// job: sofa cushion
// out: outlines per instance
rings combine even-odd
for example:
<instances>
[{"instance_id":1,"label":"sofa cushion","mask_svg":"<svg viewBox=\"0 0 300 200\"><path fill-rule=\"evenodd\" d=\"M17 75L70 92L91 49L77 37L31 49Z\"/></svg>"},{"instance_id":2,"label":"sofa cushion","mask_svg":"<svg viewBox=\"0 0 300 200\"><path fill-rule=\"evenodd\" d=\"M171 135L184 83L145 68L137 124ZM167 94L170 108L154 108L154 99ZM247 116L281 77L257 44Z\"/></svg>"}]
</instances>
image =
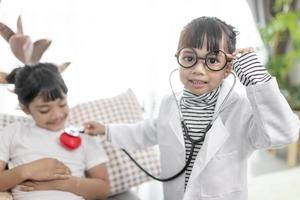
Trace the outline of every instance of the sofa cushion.
<instances>
[{"instance_id":1,"label":"sofa cushion","mask_svg":"<svg viewBox=\"0 0 300 200\"><path fill-rule=\"evenodd\" d=\"M96 100L79 104L71 108L68 122L73 125L81 125L85 122L91 120L100 121L104 123L112 123L110 122L119 123L117 122L132 123L142 120L142 110L132 90L128 89L127 91L114 97ZM111 187L111 191L112 195L126 191L130 188L138 185L151 179L137 168L123 152L115 148L102 138L102 143L106 151L109 158L107 165ZM159 159L159 155L156 147L152 147L144 150L134 151L131 152L132 156L146 169L155 175L158 175L160 171ZM25 117L3 114L0 113L0 129L10 123L18 121L27 121L31 119Z\"/></svg>"},{"instance_id":2,"label":"sofa cushion","mask_svg":"<svg viewBox=\"0 0 300 200\"><path fill-rule=\"evenodd\" d=\"M139 104L132 90L128 89L127 91L114 97L104 99L100 99L80 104L71 109L70 118L70 124L80 125L83 122L90 120L94 120L106 123L114 122L115 123L133 123L143 119L141 106ZM132 187L140 184L151 179L137 168L123 152L115 148L103 139L102 142L110 160L107 165L111 186L111 191L113 195L127 190ZM156 146L145 150L135 151L131 152L134 158L143 166L157 176L160 169L158 152Z\"/></svg>"},{"instance_id":3,"label":"sofa cushion","mask_svg":"<svg viewBox=\"0 0 300 200\"><path fill-rule=\"evenodd\" d=\"M0 129L6 126L11 123L18 122L26 122L32 119L29 119L31 118L20 116L14 115L10 115L2 113L0 113Z\"/></svg>"}]
</instances>

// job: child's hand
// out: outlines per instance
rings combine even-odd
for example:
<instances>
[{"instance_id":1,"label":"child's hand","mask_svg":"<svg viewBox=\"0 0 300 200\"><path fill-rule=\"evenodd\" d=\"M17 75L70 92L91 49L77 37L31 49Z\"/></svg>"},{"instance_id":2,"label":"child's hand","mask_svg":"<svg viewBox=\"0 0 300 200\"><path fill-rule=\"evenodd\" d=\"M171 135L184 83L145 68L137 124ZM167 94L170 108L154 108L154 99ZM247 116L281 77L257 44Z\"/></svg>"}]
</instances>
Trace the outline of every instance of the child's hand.
<instances>
[{"instance_id":1,"label":"child's hand","mask_svg":"<svg viewBox=\"0 0 300 200\"><path fill-rule=\"evenodd\" d=\"M241 48L237 49L231 54L226 54L227 58L227 59L229 62L233 61L238 58L245 54L249 53L254 52L254 49L251 47L247 47L249 48Z\"/></svg>"},{"instance_id":2,"label":"child's hand","mask_svg":"<svg viewBox=\"0 0 300 200\"><path fill-rule=\"evenodd\" d=\"M45 158L43 159L37 160L24 165L23 164L22 170L23 168L22 173L26 181L27 180L31 180L42 181L60 179L65 179L69 178L71 173L70 169L61 162L56 159L50 158Z\"/></svg>"},{"instance_id":3,"label":"child's hand","mask_svg":"<svg viewBox=\"0 0 300 200\"><path fill-rule=\"evenodd\" d=\"M232 61L233 69L240 81L244 86L254 85L260 83L264 83L270 80L272 77L261 63L258 58L253 48L249 47L247 48L240 48L235 50L229 58L233 58Z\"/></svg>"},{"instance_id":4,"label":"child's hand","mask_svg":"<svg viewBox=\"0 0 300 200\"><path fill-rule=\"evenodd\" d=\"M90 121L85 123L84 124L84 132L87 134L95 136L96 135L104 135L105 133L105 125L102 124L94 121Z\"/></svg>"},{"instance_id":5,"label":"child's hand","mask_svg":"<svg viewBox=\"0 0 300 200\"><path fill-rule=\"evenodd\" d=\"M26 181L20 184L20 185L19 189L24 192L34 191L41 190L57 190L58 185L60 185L61 180L53 180L49 181Z\"/></svg>"},{"instance_id":6,"label":"child's hand","mask_svg":"<svg viewBox=\"0 0 300 200\"><path fill-rule=\"evenodd\" d=\"M254 49L251 47L247 47L249 48L240 48L235 50L232 54L233 57L236 58L237 58L245 54L249 53L254 52Z\"/></svg>"}]
</instances>

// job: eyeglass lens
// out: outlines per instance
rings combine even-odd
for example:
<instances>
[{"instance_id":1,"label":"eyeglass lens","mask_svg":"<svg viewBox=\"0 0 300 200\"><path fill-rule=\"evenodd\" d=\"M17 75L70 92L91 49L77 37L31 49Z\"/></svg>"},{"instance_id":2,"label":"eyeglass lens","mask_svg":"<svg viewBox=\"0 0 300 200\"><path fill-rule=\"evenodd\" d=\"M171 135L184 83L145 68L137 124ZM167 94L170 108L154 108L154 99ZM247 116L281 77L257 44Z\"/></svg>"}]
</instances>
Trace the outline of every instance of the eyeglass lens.
<instances>
[{"instance_id":1,"label":"eyeglass lens","mask_svg":"<svg viewBox=\"0 0 300 200\"><path fill-rule=\"evenodd\" d=\"M205 65L211 70L213 71L217 71L222 70L225 66L227 62L226 54L223 51L219 50L214 51L206 54L205 58L198 57L198 56L195 50L191 48L182 48L178 53L176 57L179 64L181 66L185 68L189 68L194 66L198 61L199 59L203 59L205 61Z\"/></svg>"}]
</instances>

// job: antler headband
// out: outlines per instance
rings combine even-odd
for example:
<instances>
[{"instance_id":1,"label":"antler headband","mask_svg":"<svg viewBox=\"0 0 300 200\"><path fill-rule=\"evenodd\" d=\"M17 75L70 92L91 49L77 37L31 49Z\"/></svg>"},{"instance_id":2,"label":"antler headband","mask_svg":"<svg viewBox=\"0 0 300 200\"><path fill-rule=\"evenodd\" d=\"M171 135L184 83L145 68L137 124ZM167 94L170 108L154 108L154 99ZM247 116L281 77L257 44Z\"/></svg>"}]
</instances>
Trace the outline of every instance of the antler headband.
<instances>
[{"instance_id":1,"label":"antler headband","mask_svg":"<svg viewBox=\"0 0 300 200\"><path fill-rule=\"evenodd\" d=\"M0 22L0 33L3 38L8 42L11 50L15 57L23 63L27 65L33 65L38 63L41 58L43 54L51 44L51 41L46 39L42 39L38 40L33 43L32 43L31 39L28 35L24 35L21 17L19 15L17 22L17 31L15 32L11 29L5 24ZM70 63L68 62L58 65L59 71L62 72L67 68ZM0 83L6 83L6 79L7 73L3 72L0 72Z\"/></svg>"}]
</instances>

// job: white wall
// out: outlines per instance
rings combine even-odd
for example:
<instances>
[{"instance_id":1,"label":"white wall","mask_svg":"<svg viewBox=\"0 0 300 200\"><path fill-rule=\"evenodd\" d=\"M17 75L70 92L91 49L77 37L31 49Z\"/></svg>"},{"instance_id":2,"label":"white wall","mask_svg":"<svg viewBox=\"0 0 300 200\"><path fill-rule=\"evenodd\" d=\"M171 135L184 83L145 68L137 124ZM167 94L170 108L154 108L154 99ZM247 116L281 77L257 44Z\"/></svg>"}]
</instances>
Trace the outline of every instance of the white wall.
<instances>
[{"instance_id":1,"label":"white wall","mask_svg":"<svg viewBox=\"0 0 300 200\"><path fill-rule=\"evenodd\" d=\"M262 44L255 26L250 12L245 1L237 0L212 0L208 1L194 0L112 0L108 1L90 0L2 0L0 7L0 21L5 22L15 30L18 15L22 15L24 30L34 40L42 38L52 39L53 43L44 55L41 61L60 63L71 60L72 64L64 73L64 77L70 90L69 99L71 105L92 99L113 96L131 87L136 94L141 104L145 105L147 112L151 113L151 109L156 106L163 95L170 92L168 77L171 70L178 66L174 57L181 28L192 19L202 15L217 16L235 26L240 32L238 40L238 47L245 46L255 46L259 48ZM9 71L20 64L12 55L6 42L0 37L0 70ZM11 101L15 97L10 97L6 94L1 93L1 104L0 111L11 112L16 106L16 101ZM175 89L180 86L175 77Z\"/></svg>"}]
</instances>

